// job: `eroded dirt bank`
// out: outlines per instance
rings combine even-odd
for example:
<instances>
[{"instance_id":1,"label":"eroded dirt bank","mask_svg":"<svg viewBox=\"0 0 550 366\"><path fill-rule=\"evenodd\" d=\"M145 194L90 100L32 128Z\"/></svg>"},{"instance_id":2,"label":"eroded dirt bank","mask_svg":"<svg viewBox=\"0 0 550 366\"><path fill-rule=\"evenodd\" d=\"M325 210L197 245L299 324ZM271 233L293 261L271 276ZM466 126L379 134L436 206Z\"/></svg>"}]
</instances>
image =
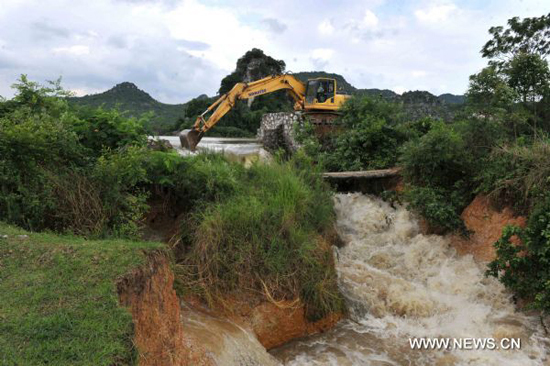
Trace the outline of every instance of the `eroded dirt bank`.
<instances>
[{"instance_id":1,"label":"eroded dirt bank","mask_svg":"<svg viewBox=\"0 0 550 366\"><path fill-rule=\"evenodd\" d=\"M202 346L193 342L186 336L180 320L181 313L179 300L173 287L174 275L165 254L157 253L148 257L148 263L143 267L133 271L118 282L118 289L121 305L129 307L133 318L134 326L134 341L139 353L139 366L165 365L169 366L198 365L214 365L213 360Z\"/></svg>"},{"instance_id":2,"label":"eroded dirt bank","mask_svg":"<svg viewBox=\"0 0 550 366\"><path fill-rule=\"evenodd\" d=\"M251 331L261 344L268 350L286 343L294 339L318 333L324 332L334 327L338 321L342 318L342 314L332 314L314 322L310 321L306 318L306 312L304 304L297 299L293 301L285 300L274 302L265 301L257 303L249 303L228 298L226 301L226 310L218 309L213 312L216 317L230 319L234 322Z\"/></svg>"},{"instance_id":3,"label":"eroded dirt bank","mask_svg":"<svg viewBox=\"0 0 550 366\"><path fill-rule=\"evenodd\" d=\"M207 309L199 301L192 299L182 302L178 297L173 287L174 277L169 261L164 253L156 253L149 257L146 265L131 272L118 282L118 288L121 305L128 307L132 315L134 324L134 341L139 353L139 366L166 365L170 366L195 365L220 365L229 363L235 365L255 365L278 364L266 350L286 343L296 338L325 331L335 326L342 315L335 314L315 322L310 322L306 319L304 306L298 301L291 301L251 303L227 299L224 307L213 310Z\"/></svg>"},{"instance_id":4,"label":"eroded dirt bank","mask_svg":"<svg viewBox=\"0 0 550 366\"><path fill-rule=\"evenodd\" d=\"M522 227L526 226L526 218L521 216L515 216L511 208L505 207L499 210L492 205L488 197L484 195L478 195L464 210L461 215L467 228L472 234L467 238L457 235L451 235L451 244L456 249L459 254L471 254L477 261L492 261L495 257L495 249L493 245L501 236L503 228L508 225L516 225Z\"/></svg>"}]
</instances>

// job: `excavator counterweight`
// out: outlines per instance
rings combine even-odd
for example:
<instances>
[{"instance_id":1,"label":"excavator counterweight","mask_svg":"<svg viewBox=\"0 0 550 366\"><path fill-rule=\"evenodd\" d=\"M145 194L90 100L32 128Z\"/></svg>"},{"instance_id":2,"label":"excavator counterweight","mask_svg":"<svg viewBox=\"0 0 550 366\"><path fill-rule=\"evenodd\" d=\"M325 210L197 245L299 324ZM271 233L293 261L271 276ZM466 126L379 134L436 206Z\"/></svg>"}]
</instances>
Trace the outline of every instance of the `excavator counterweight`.
<instances>
[{"instance_id":1,"label":"excavator counterweight","mask_svg":"<svg viewBox=\"0 0 550 366\"><path fill-rule=\"evenodd\" d=\"M294 110L302 110L308 113L320 113L337 115L337 111L349 96L338 93L335 79L323 78L311 79L305 84L292 75L288 74L270 76L250 83L238 83L228 92L221 96L198 117L191 129L181 131L179 135L182 147L194 151L205 133L210 129L228 112L232 109L237 101L271 93L280 90L286 90L295 101ZM208 113L210 117L204 119Z\"/></svg>"}]
</instances>

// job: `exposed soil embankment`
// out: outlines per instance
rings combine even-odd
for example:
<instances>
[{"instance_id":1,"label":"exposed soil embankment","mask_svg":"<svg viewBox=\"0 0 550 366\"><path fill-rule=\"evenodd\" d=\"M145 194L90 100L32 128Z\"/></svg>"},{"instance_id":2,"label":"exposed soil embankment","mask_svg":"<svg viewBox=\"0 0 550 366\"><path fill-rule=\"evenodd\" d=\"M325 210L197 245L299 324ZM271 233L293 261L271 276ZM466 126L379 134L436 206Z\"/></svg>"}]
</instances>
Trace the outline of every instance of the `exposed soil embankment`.
<instances>
[{"instance_id":1,"label":"exposed soil embankment","mask_svg":"<svg viewBox=\"0 0 550 366\"><path fill-rule=\"evenodd\" d=\"M286 300L275 302L263 302L252 305L245 302L239 302L229 299L226 305L230 307L230 313L220 313L227 317L249 329L255 334L258 340L267 350L284 344L294 339L317 333L325 332L335 326L338 321L342 318L342 314L331 314L315 322L309 321L306 316L305 306L297 300L291 301Z\"/></svg>"},{"instance_id":2,"label":"exposed soil embankment","mask_svg":"<svg viewBox=\"0 0 550 366\"><path fill-rule=\"evenodd\" d=\"M170 366L195 365L216 365L216 355L219 350L208 349L198 335L186 330L181 318L180 301L173 288L174 276L165 254L157 253L149 256L147 264L141 268L134 270L118 282L118 290L121 304L128 307L132 314L134 325L134 341L139 353L139 366L166 365ZM283 301L275 303L265 302L251 304L246 302L227 299L224 310L206 311L209 315L221 319L228 319L242 326L256 336L259 342L267 349L281 345L293 339L316 333L323 332L333 327L341 319L341 314L334 314L315 322L308 321L305 315L305 306L299 302ZM203 306L196 300L189 299L187 305L199 311L205 311Z\"/></svg>"},{"instance_id":3,"label":"exposed soil embankment","mask_svg":"<svg viewBox=\"0 0 550 366\"><path fill-rule=\"evenodd\" d=\"M187 339L180 321L180 305L179 300L173 288L174 276L167 259L162 253L157 253L148 257L148 263L143 267L133 271L118 282L118 290L121 304L128 307L132 314L134 325L134 341L139 353L139 366L145 366L164 365L168 366L199 365L213 365L212 361L201 346Z\"/></svg>"},{"instance_id":4,"label":"exposed soil embankment","mask_svg":"<svg viewBox=\"0 0 550 366\"><path fill-rule=\"evenodd\" d=\"M475 259L481 261L492 261L495 257L495 249L493 245L501 236L503 228L508 225L516 225L524 228L526 222L526 218L521 216L515 216L511 208L506 207L500 210L494 207L487 196L483 195L478 195L464 210L461 215L467 229L472 232L468 238L457 235L451 235L451 243L459 254L472 254Z\"/></svg>"}]
</instances>

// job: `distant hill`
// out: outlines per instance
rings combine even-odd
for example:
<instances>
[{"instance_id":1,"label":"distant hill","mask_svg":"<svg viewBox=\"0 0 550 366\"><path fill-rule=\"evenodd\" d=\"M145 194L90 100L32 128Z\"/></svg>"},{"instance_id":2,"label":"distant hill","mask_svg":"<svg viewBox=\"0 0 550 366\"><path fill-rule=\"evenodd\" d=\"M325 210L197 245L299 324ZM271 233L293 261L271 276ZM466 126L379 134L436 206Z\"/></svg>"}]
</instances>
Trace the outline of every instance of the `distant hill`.
<instances>
[{"instance_id":1,"label":"distant hill","mask_svg":"<svg viewBox=\"0 0 550 366\"><path fill-rule=\"evenodd\" d=\"M99 107L101 106L106 109L117 108L122 111L127 111L129 116L135 117L139 117L148 112L154 113L151 123L152 129L157 132L165 133L171 130L178 120L184 113L184 104L167 104L157 101L144 91L140 89L134 84L130 82L123 82L102 93L69 98L69 102L80 106Z\"/></svg>"},{"instance_id":2,"label":"distant hill","mask_svg":"<svg viewBox=\"0 0 550 366\"><path fill-rule=\"evenodd\" d=\"M463 95L456 95L448 93L444 93L446 94L441 94L438 98L449 104L464 104L467 98Z\"/></svg>"}]
</instances>

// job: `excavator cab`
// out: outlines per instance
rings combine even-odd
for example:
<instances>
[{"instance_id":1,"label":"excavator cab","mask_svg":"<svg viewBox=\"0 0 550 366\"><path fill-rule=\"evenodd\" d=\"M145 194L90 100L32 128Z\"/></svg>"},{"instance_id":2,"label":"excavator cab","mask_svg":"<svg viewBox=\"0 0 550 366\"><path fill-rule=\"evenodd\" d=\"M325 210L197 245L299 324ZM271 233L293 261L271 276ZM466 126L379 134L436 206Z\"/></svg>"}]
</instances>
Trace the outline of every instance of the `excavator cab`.
<instances>
[{"instance_id":1,"label":"excavator cab","mask_svg":"<svg viewBox=\"0 0 550 366\"><path fill-rule=\"evenodd\" d=\"M320 78L318 79L314 79L308 80L306 87L306 93L305 104L323 104L328 101L330 104L330 100L334 98L336 89L335 80L331 79Z\"/></svg>"},{"instance_id":2,"label":"excavator cab","mask_svg":"<svg viewBox=\"0 0 550 366\"><path fill-rule=\"evenodd\" d=\"M342 95L337 95L337 85L335 79L325 78L309 79L306 86L305 100L304 103L305 109L312 110L322 110L333 111L340 107L343 102L345 97Z\"/></svg>"}]
</instances>

